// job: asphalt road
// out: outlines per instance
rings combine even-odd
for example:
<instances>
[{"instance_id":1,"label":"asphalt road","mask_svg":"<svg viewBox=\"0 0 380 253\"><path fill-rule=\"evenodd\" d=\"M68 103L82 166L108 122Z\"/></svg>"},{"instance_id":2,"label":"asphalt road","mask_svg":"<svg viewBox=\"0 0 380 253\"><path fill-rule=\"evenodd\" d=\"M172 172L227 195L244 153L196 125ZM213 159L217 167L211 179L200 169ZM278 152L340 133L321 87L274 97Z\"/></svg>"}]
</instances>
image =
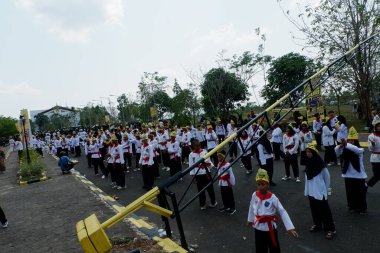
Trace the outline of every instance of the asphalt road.
<instances>
[{"instance_id":1,"label":"asphalt road","mask_svg":"<svg viewBox=\"0 0 380 253\"><path fill-rule=\"evenodd\" d=\"M380 183L373 188L370 188L367 195L368 211L366 216L347 212L344 182L340 174L340 168L336 166L329 167L331 178L332 195L329 200L337 230L337 236L332 240L325 240L323 232L311 234L308 230L312 224L311 214L307 198L303 195L304 183L297 183L293 181L281 182L281 177L285 174L283 161L274 161L274 181L278 184L270 190L277 195L290 216L300 236L299 238L293 238L286 234L283 224L280 224L279 237L282 252L356 252L380 252L380 244L378 237L380 230ZM214 207L201 212L198 200L195 201L182 212L182 220L184 225L187 242L191 244L196 244L200 247L195 252L254 252L254 234L253 229L246 226L248 208L252 193L255 191L254 173L247 176L240 162L233 167L237 183L234 190L237 212L232 216L218 212ZM119 202L125 206L146 192L142 188L142 177L140 171L126 173L127 188L119 191L113 189L109 186L110 179L103 180L99 177L94 176L93 169L88 169L85 157L80 157L80 164L76 166L77 170L84 174L101 189L110 195L116 195L120 197ZM171 187L179 199L191 180L189 175L184 180ZM161 218L157 215L141 209L137 214L143 216L149 217L149 220L158 226L164 228ZM365 157L365 165L368 176L373 176L367 151ZM189 199L196 194L196 185L194 183L185 199ZM219 208L221 205L221 198L219 188L215 185L215 190ZM171 220L171 225L175 236L179 237L176 226L175 220ZM161 178L155 182L158 183L170 175L160 169ZM257 171L256 160L252 157L252 163ZM302 179L305 177L301 171Z\"/></svg>"}]
</instances>

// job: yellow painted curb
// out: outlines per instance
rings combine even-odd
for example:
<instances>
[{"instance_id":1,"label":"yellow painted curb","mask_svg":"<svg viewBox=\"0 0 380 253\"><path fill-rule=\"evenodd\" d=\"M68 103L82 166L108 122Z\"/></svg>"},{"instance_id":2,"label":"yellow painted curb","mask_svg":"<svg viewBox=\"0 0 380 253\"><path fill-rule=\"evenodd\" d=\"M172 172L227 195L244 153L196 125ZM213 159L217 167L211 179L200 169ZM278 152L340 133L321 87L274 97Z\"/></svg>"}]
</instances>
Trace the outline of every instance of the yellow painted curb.
<instances>
[{"instance_id":1,"label":"yellow painted curb","mask_svg":"<svg viewBox=\"0 0 380 253\"><path fill-rule=\"evenodd\" d=\"M180 246L171 240L172 239L167 238L153 237L153 240L157 241L158 245L162 247L165 250L169 252L187 253L188 251L184 249Z\"/></svg>"},{"instance_id":2,"label":"yellow painted curb","mask_svg":"<svg viewBox=\"0 0 380 253\"><path fill-rule=\"evenodd\" d=\"M141 228L153 229L153 226L152 226L143 220L142 219L128 218L128 222L129 221L136 226L136 227Z\"/></svg>"}]
</instances>

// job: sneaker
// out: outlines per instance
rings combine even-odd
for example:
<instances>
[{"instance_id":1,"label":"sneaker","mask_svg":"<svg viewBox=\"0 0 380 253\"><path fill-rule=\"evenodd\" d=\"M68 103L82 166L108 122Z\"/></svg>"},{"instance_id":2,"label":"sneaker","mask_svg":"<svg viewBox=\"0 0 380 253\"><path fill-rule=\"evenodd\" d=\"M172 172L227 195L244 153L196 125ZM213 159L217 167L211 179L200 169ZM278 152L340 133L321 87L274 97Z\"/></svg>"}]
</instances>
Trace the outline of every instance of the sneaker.
<instances>
[{"instance_id":1,"label":"sneaker","mask_svg":"<svg viewBox=\"0 0 380 253\"><path fill-rule=\"evenodd\" d=\"M112 188L113 189L117 188L118 186L117 185L113 185Z\"/></svg>"},{"instance_id":2,"label":"sneaker","mask_svg":"<svg viewBox=\"0 0 380 253\"><path fill-rule=\"evenodd\" d=\"M6 221L2 226L2 228L7 228L8 226L8 221Z\"/></svg>"},{"instance_id":3,"label":"sneaker","mask_svg":"<svg viewBox=\"0 0 380 253\"><path fill-rule=\"evenodd\" d=\"M167 169L166 167L166 171L169 172L170 170L169 166Z\"/></svg>"},{"instance_id":4,"label":"sneaker","mask_svg":"<svg viewBox=\"0 0 380 253\"><path fill-rule=\"evenodd\" d=\"M222 212L224 212L228 210L230 208L224 207L217 209L217 211Z\"/></svg>"},{"instance_id":5,"label":"sneaker","mask_svg":"<svg viewBox=\"0 0 380 253\"><path fill-rule=\"evenodd\" d=\"M342 164L338 162L337 165L340 166Z\"/></svg>"},{"instance_id":6,"label":"sneaker","mask_svg":"<svg viewBox=\"0 0 380 253\"><path fill-rule=\"evenodd\" d=\"M248 175L252 173L252 170L247 170L246 173Z\"/></svg>"},{"instance_id":7,"label":"sneaker","mask_svg":"<svg viewBox=\"0 0 380 253\"><path fill-rule=\"evenodd\" d=\"M327 166L332 166L332 163L328 163Z\"/></svg>"},{"instance_id":8,"label":"sneaker","mask_svg":"<svg viewBox=\"0 0 380 253\"><path fill-rule=\"evenodd\" d=\"M115 182L111 182L110 186L114 186L116 183Z\"/></svg>"},{"instance_id":9,"label":"sneaker","mask_svg":"<svg viewBox=\"0 0 380 253\"><path fill-rule=\"evenodd\" d=\"M230 208L225 212L229 215L233 215L236 211L236 209L232 209Z\"/></svg>"},{"instance_id":10,"label":"sneaker","mask_svg":"<svg viewBox=\"0 0 380 253\"><path fill-rule=\"evenodd\" d=\"M286 181L291 180L291 179L290 175L289 177L287 176L285 176L281 179L284 181Z\"/></svg>"},{"instance_id":11,"label":"sneaker","mask_svg":"<svg viewBox=\"0 0 380 253\"><path fill-rule=\"evenodd\" d=\"M209 204L209 207L213 208L217 206L217 205L218 204L216 200L214 204Z\"/></svg>"},{"instance_id":12,"label":"sneaker","mask_svg":"<svg viewBox=\"0 0 380 253\"><path fill-rule=\"evenodd\" d=\"M121 186L117 186L116 189L119 190L123 189L123 187Z\"/></svg>"},{"instance_id":13,"label":"sneaker","mask_svg":"<svg viewBox=\"0 0 380 253\"><path fill-rule=\"evenodd\" d=\"M328 188L328 196L331 196L332 194L332 188Z\"/></svg>"},{"instance_id":14,"label":"sneaker","mask_svg":"<svg viewBox=\"0 0 380 253\"><path fill-rule=\"evenodd\" d=\"M202 210L206 210L207 208L205 204L203 207L202 205L200 209Z\"/></svg>"},{"instance_id":15,"label":"sneaker","mask_svg":"<svg viewBox=\"0 0 380 253\"><path fill-rule=\"evenodd\" d=\"M104 175L100 178L105 179L105 175Z\"/></svg>"},{"instance_id":16,"label":"sneaker","mask_svg":"<svg viewBox=\"0 0 380 253\"><path fill-rule=\"evenodd\" d=\"M96 175L95 173L95 176L99 176L98 172Z\"/></svg>"},{"instance_id":17,"label":"sneaker","mask_svg":"<svg viewBox=\"0 0 380 253\"><path fill-rule=\"evenodd\" d=\"M301 181L298 176L295 181L296 183L300 183Z\"/></svg>"}]
</instances>

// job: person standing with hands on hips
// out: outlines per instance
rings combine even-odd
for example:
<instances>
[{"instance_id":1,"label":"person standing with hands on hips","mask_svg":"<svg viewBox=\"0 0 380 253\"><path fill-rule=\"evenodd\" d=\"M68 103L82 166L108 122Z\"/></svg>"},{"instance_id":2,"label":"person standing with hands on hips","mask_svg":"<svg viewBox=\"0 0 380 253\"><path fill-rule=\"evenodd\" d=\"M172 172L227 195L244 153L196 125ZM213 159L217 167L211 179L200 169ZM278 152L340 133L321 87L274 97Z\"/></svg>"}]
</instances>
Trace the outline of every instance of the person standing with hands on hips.
<instances>
[{"instance_id":1,"label":"person standing with hands on hips","mask_svg":"<svg viewBox=\"0 0 380 253\"><path fill-rule=\"evenodd\" d=\"M278 214L281 218L288 232L295 237L299 237L292 222L288 214L280 202L276 195L269 191L269 177L266 171L262 169L259 169L256 176L256 182L257 190L253 193L249 208L247 225L252 226L255 230L255 239L256 253L268 253L268 249L270 253L280 253L280 248L277 232Z\"/></svg>"}]
</instances>

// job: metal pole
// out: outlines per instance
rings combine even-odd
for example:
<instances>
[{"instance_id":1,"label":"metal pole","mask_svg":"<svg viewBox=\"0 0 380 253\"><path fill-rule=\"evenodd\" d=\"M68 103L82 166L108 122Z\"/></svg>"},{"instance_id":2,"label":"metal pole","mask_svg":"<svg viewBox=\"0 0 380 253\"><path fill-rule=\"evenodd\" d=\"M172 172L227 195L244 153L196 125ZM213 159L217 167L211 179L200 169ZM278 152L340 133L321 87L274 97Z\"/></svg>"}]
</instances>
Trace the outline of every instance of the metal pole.
<instances>
[{"instance_id":1,"label":"metal pole","mask_svg":"<svg viewBox=\"0 0 380 253\"><path fill-rule=\"evenodd\" d=\"M28 146L28 138L27 133L25 127L25 120L24 116L20 116L21 121L22 123L24 135L25 143L27 158L27 163L30 164L31 162Z\"/></svg>"},{"instance_id":2,"label":"metal pole","mask_svg":"<svg viewBox=\"0 0 380 253\"><path fill-rule=\"evenodd\" d=\"M167 189L164 190L167 191L172 201L174 214L176 219L178 228L180 235L181 246L185 249L189 251L185 236L182 221L180 215L179 209L178 207L176 198L175 193L172 192Z\"/></svg>"},{"instance_id":3,"label":"metal pole","mask_svg":"<svg viewBox=\"0 0 380 253\"><path fill-rule=\"evenodd\" d=\"M170 225L168 218L164 216L161 216L162 219L165 224L165 226L166 236L170 238L172 237ZM158 196L158 201L160 206L164 208L166 208L168 207L166 197L164 193L160 193Z\"/></svg>"}]
</instances>

